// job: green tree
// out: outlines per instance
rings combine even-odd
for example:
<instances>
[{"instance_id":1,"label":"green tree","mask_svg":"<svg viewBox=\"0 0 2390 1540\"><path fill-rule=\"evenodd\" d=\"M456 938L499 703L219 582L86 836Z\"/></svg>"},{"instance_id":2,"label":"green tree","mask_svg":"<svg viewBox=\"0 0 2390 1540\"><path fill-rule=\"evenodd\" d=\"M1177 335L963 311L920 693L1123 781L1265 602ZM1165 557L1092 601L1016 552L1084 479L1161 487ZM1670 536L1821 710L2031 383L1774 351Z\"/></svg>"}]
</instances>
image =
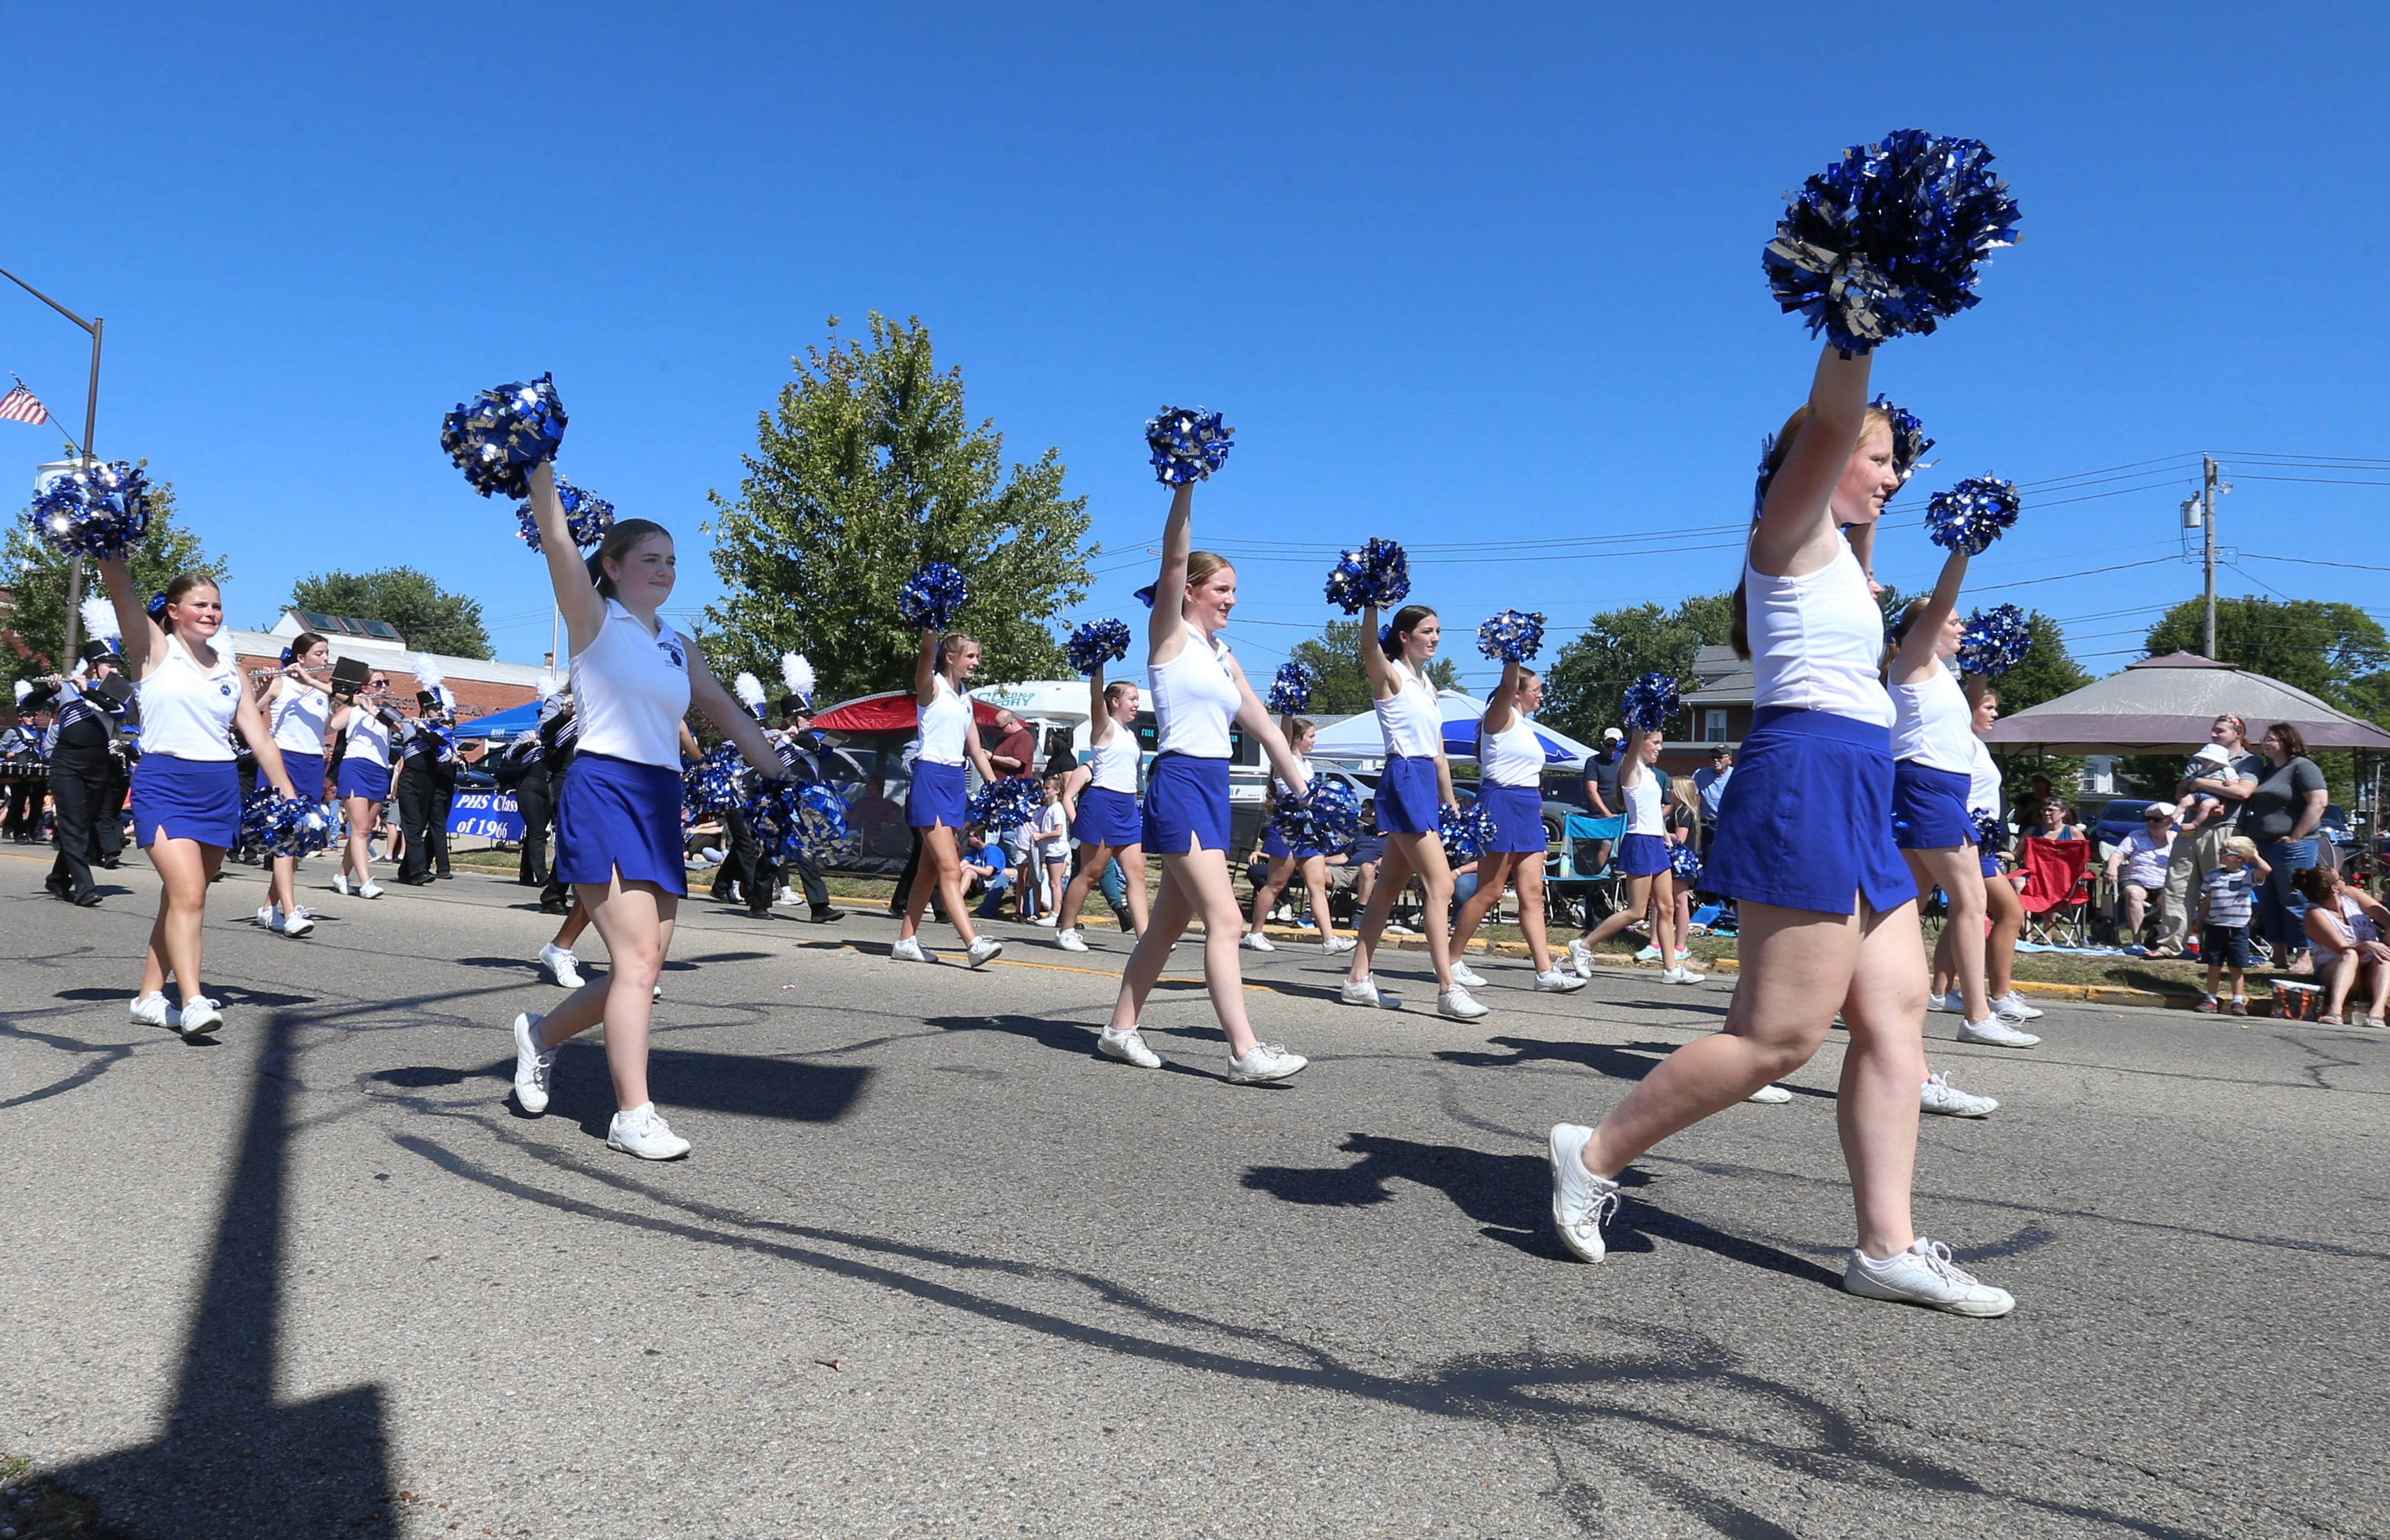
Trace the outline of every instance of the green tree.
<instances>
[{"instance_id":1,"label":"green tree","mask_svg":"<svg viewBox=\"0 0 2390 1540\"><path fill-rule=\"evenodd\" d=\"M1669 610L1653 602L1592 615L1585 631L1559 651L1547 673L1541 718L1583 741L1597 742L1603 727L1619 725L1621 697L1631 681L1648 673L1662 673L1690 687L1694 660L1700 647L1727 645L1730 635L1733 596L1725 593L1687 597Z\"/></svg>"},{"instance_id":2,"label":"green tree","mask_svg":"<svg viewBox=\"0 0 2390 1540\"><path fill-rule=\"evenodd\" d=\"M396 629L414 650L484 661L495 656L482 622L480 601L446 590L427 574L410 567L396 567L361 573L335 571L303 577L294 584L289 607L338 616L383 621Z\"/></svg>"},{"instance_id":3,"label":"green tree","mask_svg":"<svg viewBox=\"0 0 2390 1540\"><path fill-rule=\"evenodd\" d=\"M19 671L54 672L73 666L64 650L70 560L32 536L21 512L0 545L0 567L6 571L16 607L8 623L21 650L12 648ZM166 587L173 578L186 571L203 571L220 584L230 582L231 572L225 558L206 552L199 536L175 522L173 484L162 481L151 487L151 517L148 533L127 555L135 590L145 597ZM85 563L85 597L102 593L95 567Z\"/></svg>"},{"instance_id":4,"label":"green tree","mask_svg":"<svg viewBox=\"0 0 2390 1540\"><path fill-rule=\"evenodd\" d=\"M1307 715L1323 717L1357 714L1373 709L1373 693L1360 656L1362 627L1358 619L1334 619L1326 623L1319 636L1297 643L1289 656L1312 670L1317 677ZM1429 661L1427 679L1439 690L1459 688L1458 665L1440 655ZM1266 697L1270 670L1255 674L1248 669L1258 689Z\"/></svg>"},{"instance_id":5,"label":"green tree","mask_svg":"<svg viewBox=\"0 0 2390 1540\"><path fill-rule=\"evenodd\" d=\"M1056 448L1003 474L1002 438L990 421L967 418L960 369L937 370L927 327L872 314L869 343L836 340L793 362L795 376L759 421L759 453L743 457L747 473L737 501L713 494L714 567L728 595L707 611L708 655L720 672L745 668L776 681L780 652L802 649L816 668L824 701L910 685L919 637L899 617L899 587L927 562L948 561L963 571L972 597L956 622L981 640L984 683L1068 676L1054 624L1086 594L1089 521L1084 498L1064 495L1064 468Z\"/></svg>"}]
</instances>

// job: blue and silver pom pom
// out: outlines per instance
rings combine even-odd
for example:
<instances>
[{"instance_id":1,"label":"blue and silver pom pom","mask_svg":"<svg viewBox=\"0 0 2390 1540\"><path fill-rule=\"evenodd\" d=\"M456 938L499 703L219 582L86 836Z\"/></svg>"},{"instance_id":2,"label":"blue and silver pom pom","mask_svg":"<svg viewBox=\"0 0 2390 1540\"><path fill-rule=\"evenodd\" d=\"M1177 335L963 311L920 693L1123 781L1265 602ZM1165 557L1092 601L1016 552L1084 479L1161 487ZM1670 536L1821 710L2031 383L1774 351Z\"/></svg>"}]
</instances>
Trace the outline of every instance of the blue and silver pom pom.
<instances>
[{"instance_id":1,"label":"blue and silver pom pom","mask_svg":"<svg viewBox=\"0 0 2390 1540\"><path fill-rule=\"evenodd\" d=\"M329 848L341 832L340 812L330 803L303 798L286 798L270 787L262 787L243 800L240 823L247 841L262 847L275 857L301 857Z\"/></svg>"},{"instance_id":2,"label":"blue and silver pom pom","mask_svg":"<svg viewBox=\"0 0 2390 1540\"><path fill-rule=\"evenodd\" d=\"M685 808L697 818L723 812L739 805L744 797L745 764L735 745L722 744L710 751L684 772Z\"/></svg>"},{"instance_id":3,"label":"blue and silver pom pom","mask_svg":"<svg viewBox=\"0 0 2390 1540\"><path fill-rule=\"evenodd\" d=\"M86 464L50 481L33 497L27 516L32 533L61 555L119 559L147 533L150 513L146 473L128 462Z\"/></svg>"},{"instance_id":4,"label":"blue and silver pom pom","mask_svg":"<svg viewBox=\"0 0 2390 1540\"><path fill-rule=\"evenodd\" d=\"M2016 522L2021 503L2014 483L1990 477L1966 479L1930 499L1924 521L1929 539L1947 549L1963 549L1972 556L1981 554Z\"/></svg>"},{"instance_id":5,"label":"blue and silver pom pom","mask_svg":"<svg viewBox=\"0 0 2390 1540\"><path fill-rule=\"evenodd\" d=\"M1894 466L1896 474L1904 483L1917 471L1934 464L1922 457L1936 443L1924 434L1921 421L1916 415L1880 393L1870 404L1890 418L1893 438Z\"/></svg>"},{"instance_id":6,"label":"blue and silver pom pom","mask_svg":"<svg viewBox=\"0 0 2390 1540\"><path fill-rule=\"evenodd\" d=\"M1146 434L1158 481L1175 486L1206 479L1221 468L1233 445L1235 429L1224 426L1221 413L1164 406L1146 426Z\"/></svg>"},{"instance_id":7,"label":"blue and silver pom pom","mask_svg":"<svg viewBox=\"0 0 2390 1540\"><path fill-rule=\"evenodd\" d=\"M1890 133L1881 143L1847 148L1835 163L1807 179L1786 210L1762 256L1771 290L1783 312L1803 314L1812 332L1845 352L1863 353L1893 336L1934 331L1938 322L1976 304L1977 264L1993 250L2014 243L2018 210L2004 183L1988 170L1993 157L1980 142L1906 130Z\"/></svg>"},{"instance_id":8,"label":"blue and silver pom pom","mask_svg":"<svg viewBox=\"0 0 2390 1540\"><path fill-rule=\"evenodd\" d=\"M555 458L567 425L567 416L549 375L485 391L469 402L459 404L443 419L442 446L482 496L500 494L519 500L528 496L528 473L535 464Z\"/></svg>"},{"instance_id":9,"label":"blue and silver pom pom","mask_svg":"<svg viewBox=\"0 0 2390 1540\"><path fill-rule=\"evenodd\" d=\"M1622 699L1622 717L1630 729L1646 732L1664 732L1668 722L1680 710L1680 692L1677 681L1665 674L1651 673L1638 677L1629 685Z\"/></svg>"},{"instance_id":10,"label":"blue and silver pom pom","mask_svg":"<svg viewBox=\"0 0 2390 1540\"><path fill-rule=\"evenodd\" d=\"M1332 853L1350 848L1359 834L1359 800L1349 785L1340 781L1314 778L1305 798L1280 797L1271 815L1271 828L1293 848Z\"/></svg>"},{"instance_id":11,"label":"blue and silver pom pom","mask_svg":"<svg viewBox=\"0 0 2390 1540\"><path fill-rule=\"evenodd\" d=\"M1753 518L1755 522L1764 512L1765 503L1776 468L1770 464L1775 453L1777 441L1775 433L1764 434L1755 478Z\"/></svg>"},{"instance_id":12,"label":"blue and silver pom pom","mask_svg":"<svg viewBox=\"0 0 2390 1540\"><path fill-rule=\"evenodd\" d=\"M1131 640L1131 634L1127 625L1120 620L1110 618L1083 623L1074 630L1067 644L1066 652L1070 667L1077 674L1092 674L1108 662L1125 658Z\"/></svg>"},{"instance_id":13,"label":"blue and silver pom pom","mask_svg":"<svg viewBox=\"0 0 2390 1540\"><path fill-rule=\"evenodd\" d=\"M1312 669L1299 661L1290 661L1279 667L1269 690L1266 703L1272 712L1288 715L1300 714L1309 709L1312 693L1317 687L1317 676Z\"/></svg>"},{"instance_id":14,"label":"blue and silver pom pom","mask_svg":"<svg viewBox=\"0 0 2390 1540\"><path fill-rule=\"evenodd\" d=\"M854 841L845 803L833 789L819 783L778 779L765 783L744 804L744 813L760 847L783 860L801 859L819 866L850 851Z\"/></svg>"},{"instance_id":15,"label":"blue and silver pom pom","mask_svg":"<svg viewBox=\"0 0 2390 1540\"><path fill-rule=\"evenodd\" d=\"M1440 811L1438 833L1449 863L1461 866L1476 859L1493 844L1497 835L1491 815L1479 804L1473 802L1458 810L1447 804Z\"/></svg>"},{"instance_id":16,"label":"blue and silver pom pom","mask_svg":"<svg viewBox=\"0 0 2390 1540\"><path fill-rule=\"evenodd\" d=\"M1525 612L1509 610L1482 622L1478 630L1479 651L1487 658L1508 663L1527 663L1539 654L1546 616L1540 612Z\"/></svg>"},{"instance_id":17,"label":"blue and silver pom pom","mask_svg":"<svg viewBox=\"0 0 2390 1540\"><path fill-rule=\"evenodd\" d=\"M615 520L615 510L610 502L569 482L560 473L555 476L556 492L567 520L569 533L575 547L585 550L601 543ZM518 506L519 536L534 554L544 549L536 520L528 502Z\"/></svg>"},{"instance_id":18,"label":"blue and silver pom pom","mask_svg":"<svg viewBox=\"0 0 2390 1540\"><path fill-rule=\"evenodd\" d=\"M1399 606L1410 591L1407 555L1399 544L1372 537L1360 550L1345 551L1326 582L1326 598L1348 614L1357 614L1366 605L1384 609Z\"/></svg>"},{"instance_id":19,"label":"blue and silver pom pom","mask_svg":"<svg viewBox=\"0 0 2390 1540\"><path fill-rule=\"evenodd\" d=\"M907 580L900 590L898 604L901 617L909 625L921 629L944 631L950 627L957 614L970 601L967 581L956 567L944 562L932 562Z\"/></svg>"},{"instance_id":20,"label":"blue and silver pom pom","mask_svg":"<svg viewBox=\"0 0 2390 1540\"><path fill-rule=\"evenodd\" d=\"M1033 778L1009 777L987 783L970 802L969 818L991 832L1009 831L1034 820L1043 806L1043 791L1038 782Z\"/></svg>"},{"instance_id":21,"label":"blue and silver pom pom","mask_svg":"<svg viewBox=\"0 0 2390 1540\"><path fill-rule=\"evenodd\" d=\"M1994 676L2006 674L2017 666L2029 651L2033 640L2029 622L2014 604L2003 604L1989 610L1978 610L1967 617L1962 627L1958 657L1961 673Z\"/></svg>"},{"instance_id":22,"label":"blue and silver pom pom","mask_svg":"<svg viewBox=\"0 0 2390 1540\"><path fill-rule=\"evenodd\" d=\"M1998 814L1990 812L1982 812L1975 815L1976 841L1981 851L1986 853L1996 853L2005 837L2006 828Z\"/></svg>"},{"instance_id":23,"label":"blue and silver pom pom","mask_svg":"<svg viewBox=\"0 0 2390 1540\"><path fill-rule=\"evenodd\" d=\"M145 605L145 613L153 621L162 624L171 601L163 589L153 593Z\"/></svg>"},{"instance_id":24,"label":"blue and silver pom pom","mask_svg":"<svg viewBox=\"0 0 2390 1540\"><path fill-rule=\"evenodd\" d=\"M1157 584L1150 584L1134 591L1133 595L1147 610L1151 610L1155 603Z\"/></svg>"},{"instance_id":25,"label":"blue and silver pom pom","mask_svg":"<svg viewBox=\"0 0 2390 1540\"><path fill-rule=\"evenodd\" d=\"M1672 871L1679 886L1690 887L1699 881L1703 872L1703 864L1690 842L1674 844L1671 849L1670 861Z\"/></svg>"}]
</instances>

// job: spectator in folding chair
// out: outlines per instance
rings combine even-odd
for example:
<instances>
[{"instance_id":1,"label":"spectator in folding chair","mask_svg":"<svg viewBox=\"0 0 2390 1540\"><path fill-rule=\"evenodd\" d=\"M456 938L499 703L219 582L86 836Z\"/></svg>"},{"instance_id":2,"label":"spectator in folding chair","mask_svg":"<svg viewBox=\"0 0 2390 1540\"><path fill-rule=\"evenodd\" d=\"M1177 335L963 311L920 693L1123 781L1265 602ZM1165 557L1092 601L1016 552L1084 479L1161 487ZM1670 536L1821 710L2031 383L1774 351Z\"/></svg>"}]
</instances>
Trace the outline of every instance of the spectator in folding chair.
<instances>
[{"instance_id":1,"label":"spectator in folding chair","mask_svg":"<svg viewBox=\"0 0 2390 1540\"><path fill-rule=\"evenodd\" d=\"M2081 944L2089 899L2087 876L2092 847L2088 841L2047 836L2024 839L2018 849L2026 881L2020 897L2027 918L2027 938L2047 944ZM2060 810L2054 802L2043 805L2053 813Z\"/></svg>"}]
</instances>

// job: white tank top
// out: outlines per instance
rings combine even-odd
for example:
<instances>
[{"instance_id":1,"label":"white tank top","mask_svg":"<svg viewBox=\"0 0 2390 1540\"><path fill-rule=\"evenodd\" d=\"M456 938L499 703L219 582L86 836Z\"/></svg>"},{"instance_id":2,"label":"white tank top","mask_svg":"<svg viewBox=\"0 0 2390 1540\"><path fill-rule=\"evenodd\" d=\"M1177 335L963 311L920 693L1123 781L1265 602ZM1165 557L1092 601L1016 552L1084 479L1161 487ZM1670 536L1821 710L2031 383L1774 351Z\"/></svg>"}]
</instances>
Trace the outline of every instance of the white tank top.
<instances>
[{"instance_id":1,"label":"white tank top","mask_svg":"<svg viewBox=\"0 0 2390 1540\"><path fill-rule=\"evenodd\" d=\"M1158 725L1158 751L1207 759L1228 759L1231 753L1230 725L1242 700L1227 665L1227 647L1189 625L1180 652L1166 663L1149 665L1150 687Z\"/></svg>"},{"instance_id":2,"label":"white tank top","mask_svg":"<svg viewBox=\"0 0 2390 1540\"><path fill-rule=\"evenodd\" d=\"M1893 751L1895 759L1953 774L1971 775L1982 742L1972 732L1972 712L1955 675L1937 660L1933 674L1920 684L1890 686L1890 697L1894 705Z\"/></svg>"},{"instance_id":3,"label":"white tank top","mask_svg":"<svg viewBox=\"0 0 2390 1540\"><path fill-rule=\"evenodd\" d=\"M944 674L932 673L932 700L919 710L917 734L919 762L953 766L962 765L968 762L967 740L974 713L968 697L957 691Z\"/></svg>"},{"instance_id":4,"label":"white tank top","mask_svg":"<svg viewBox=\"0 0 2390 1540\"><path fill-rule=\"evenodd\" d=\"M270 716L275 742L284 751L321 756L324 752L325 736L332 708L328 693L285 679L277 683Z\"/></svg>"},{"instance_id":5,"label":"white tank top","mask_svg":"<svg viewBox=\"0 0 2390 1540\"><path fill-rule=\"evenodd\" d=\"M376 713L373 709L360 703L353 710L345 731L343 758L360 758L388 768L390 761L391 729Z\"/></svg>"},{"instance_id":6,"label":"white tank top","mask_svg":"<svg viewBox=\"0 0 2390 1540\"><path fill-rule=\"evenodd\" d=\"M1665 827L1662 795L1654 767L1647 764L1633 785L1621 787L1627 820L1624 833L1664 836Z\"/></svg>"},{"instance_id":7,"label":"white tank top","mask_svg":"<svg viewBox=\"0 0 2390 1540\"><path fill-rule=\"evenodd\" d=\"M1090 756L1091 786L1132 796L1136 796L1141 751L1133 727L1115 723L1111 737L1104 742L1093 745Z\"/></svg>"},{"instance_id":8,"label":"white tank top","mask_svg":"<svg viewBox=\"0 0 2390 1540\"><path fill-rule=\"evenodd\" d=\"M1798 578L1760 573L1746 561L1744 580L1756 709L1818 710L1889 729L1895 713L1879 672L1883 641L1883 616L1868 591L1866 576L1845 542L1836 540L1834 558L1825 567Z\"/></svg>"},{"instance_id":9,"label":"white tank top","mask_svg":"<svg viewBox=\"0 0 2390 1540\"><path fill-rule=\"evenodd\" d=\"M1390 659L1387 663L1400 683L1394 695L1375 700L1374 708L1389 756L1435 757L1442 744L1442 724L1434 687L1406 663Z\"/></svg>"},{"instance_id":10,"label":"white tank top","mask_svg":"<svg viewBox=\"0 0 2390 1540\"><path fill-rule=\"evenodd\" d=\"M1291 799L1295 794L1293 787L1273 774L1272 785L1276 793L1282 801ZM1306 757L1298 757L1296 763L1301 767L1307 786L1317 784L1311 761Z\"/></svg>"},{"instance_id":11,"label":"white tank top","mask_svg":"<svg viewBox=\"0 0 2390 1540\"><path fill-rule=\"evenodd\" d=\"M571 681L582 725L578 750L637 764L677 769L680 764L679 730L690 702L687 643L660 619L653 635L617 600L607 599L604 622L587 648L571 661Z\"/></svg>"},{"instance_id":12,"label":"white tank top","mask_svg":"<svg viewBox=\"0 0 2390 1540\"><path fill-rule=\"evenodd\" d=\"M1969 767L1970 780L1969 811L1977 815L1999 814L2001 795L2001 778L1993 755L1980 738L1972 738L1972 758Z\"/></svg>"},{"instance_id":13,"label":"white tank top","mask_svg":"<svg viewBox=\"0 0 2390 1540\"><path fill-rule=\"evenodd\" d=\"M1545 754L1531 721L1513 711L1512 725L1499 733L1481 733L1479 758L1482 776L1489 783L1513 788L1540 788Z\"/></svg>"},{"instance_id":14,"label":"white tank top","mask_svg":"<svg viewBox=\"0 0 2390 1540\"><path fill-rule=\"evenodd\" d=\"M177 636L168 635L163 659L136 687L141 713L140 743L143 752L163 754L192 761L228 762L237 756L228 738L238 701L240 683L238 670L227 653L219 650L214 669L202 669Z\"/></svg>"}]
</instances>

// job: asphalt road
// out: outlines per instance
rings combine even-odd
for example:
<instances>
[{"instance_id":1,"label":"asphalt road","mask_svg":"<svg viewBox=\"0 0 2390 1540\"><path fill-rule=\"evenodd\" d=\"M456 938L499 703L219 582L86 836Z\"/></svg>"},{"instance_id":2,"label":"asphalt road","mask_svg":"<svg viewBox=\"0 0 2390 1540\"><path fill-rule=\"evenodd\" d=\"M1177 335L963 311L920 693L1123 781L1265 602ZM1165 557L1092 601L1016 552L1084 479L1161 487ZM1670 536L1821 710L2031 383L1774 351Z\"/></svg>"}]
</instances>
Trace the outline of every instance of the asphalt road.
<instances>
[{"instance_id":1,"label":"asphalt road","mask_svg":"<svg viewBox=\"0 0 2390 1540\"><path fill-rule=\"evenodd\" d=\"M660 1167L608 1151L602 1055L571 1046L544 1120L510 1110L508 1019L557 997L528 961L550 928L520 890L482 874L369 904L326 893L318 935L294 943L241 925L262 885L244 868L216 889L207 944L228 1026L200 1046L125 1020L155 884L130 866L98 910L47 901L37 862L0 857L0 1100L7 1143L0 1452L32 1457L129 1536L1441 1535L2353 1534L2390 1531L2384 1424L2385 1034L2053 1007L2035 1051L1960 1046L1935 1016L1934 1062L2006 1104L1989 1122L1927 1120L1919 1222L2021 1300L2012 1317L1983 1323L1849 1298L1836 1287L1851 1223L1832 1125L1838 1044L1796 1077L1790 1106L1734 1108L1639 1163L1607 1264L1563 1262L1547 1228L1546 1126L1596 1118L1660 1055L1718 1020L1728 985L1674 991L1623 974L1565 999L1525 993L1523 963L1486 964L1495 1015L1469 1027L1435 1020L1421 955L1388 957L1405 1008L1370 1014L1334 1003L1335 965L1306 947L1247 961L1256 1020L1315 1063L1285 1086L1230 1087L1189 949L1146 1023L1170 1072L1141 1073L1091 1053L1123 954L1110 936L1082 958L1007 926L1008 955L985 972L887 962L892 923L860 916L829 928L689 906L658 1012L657 1096L694 1156Z\"/></svg>"}]
</instances>

